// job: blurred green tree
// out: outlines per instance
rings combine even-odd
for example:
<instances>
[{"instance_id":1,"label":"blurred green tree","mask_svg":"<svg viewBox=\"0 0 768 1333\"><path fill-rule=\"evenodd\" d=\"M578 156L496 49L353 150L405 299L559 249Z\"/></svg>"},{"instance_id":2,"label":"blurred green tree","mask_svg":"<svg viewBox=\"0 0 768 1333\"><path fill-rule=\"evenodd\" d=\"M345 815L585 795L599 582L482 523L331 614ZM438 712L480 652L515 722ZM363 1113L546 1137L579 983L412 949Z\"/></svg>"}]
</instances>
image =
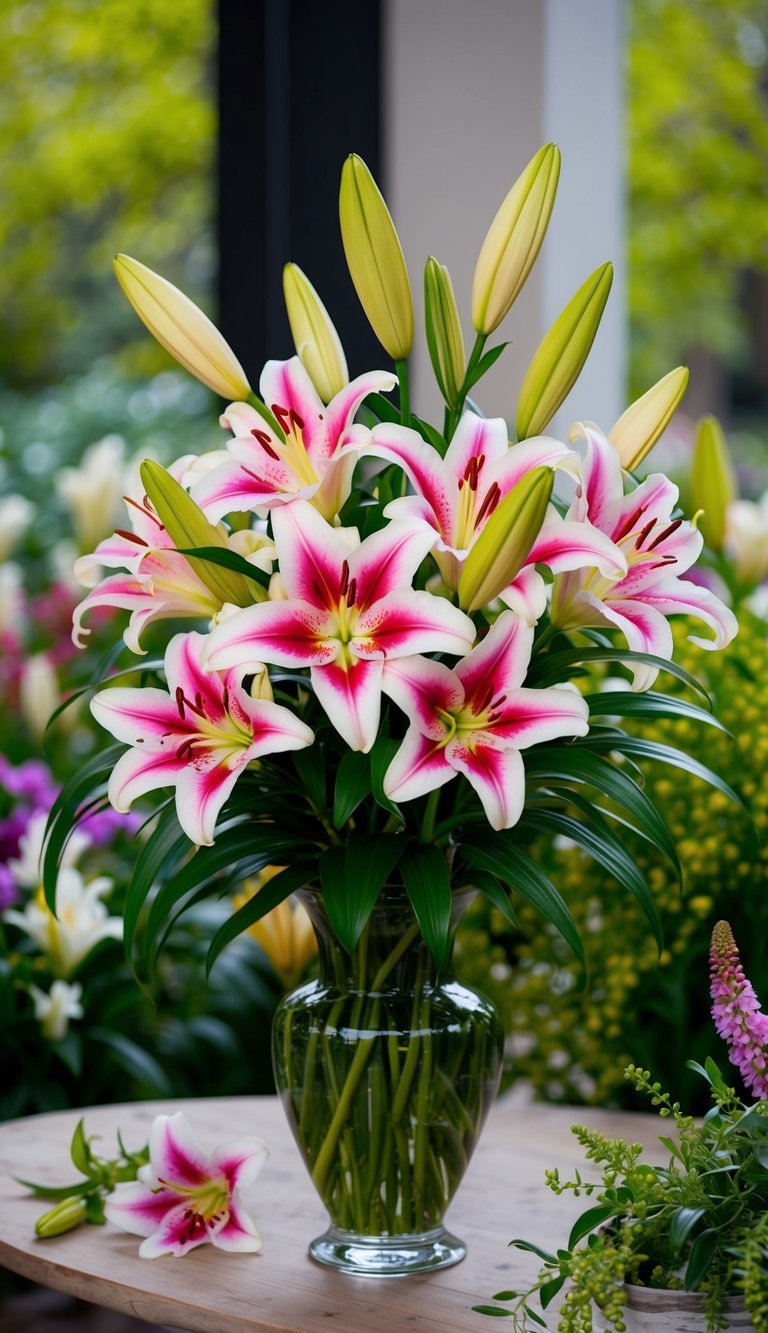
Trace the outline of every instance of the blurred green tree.
<instances>
[{"instance_id":1,"label":"blurred green tree","mask_svg":"<svg viewBox=\"0 0 768 1333\"><path fill-rule=\"evenodd\" d=\"M746 322L738 299L745 272L768 269L768 194L765 177L768 160L768 99L766 81L768 50L768 3L763 0L632 0L629 37L629 298L632 333L632 381L636 392L646 387L692 350L702 349L734 368L748 356Z\"/></svg>"},{"instance_id":2,"label":"blurred green tree","mask_svg":"<svg viewBox=\"0 0 768 1333\"><path fill-rule=\"evenodd\" d=\"M211 0L22 0L4 5L0 28L0 196L14 205L0 213L0 309L0 380L19 387L49 382L72 371L83 371L96 356L135 341L132 369L151 370L170 364L146 336L112 281L111 260L116 250L131 252L178 280L196 299L209 288L212 263L210 228L213 211L212 171L215 139L215 110L211 84L214 20Z\"/></svg>"}]
</instances>

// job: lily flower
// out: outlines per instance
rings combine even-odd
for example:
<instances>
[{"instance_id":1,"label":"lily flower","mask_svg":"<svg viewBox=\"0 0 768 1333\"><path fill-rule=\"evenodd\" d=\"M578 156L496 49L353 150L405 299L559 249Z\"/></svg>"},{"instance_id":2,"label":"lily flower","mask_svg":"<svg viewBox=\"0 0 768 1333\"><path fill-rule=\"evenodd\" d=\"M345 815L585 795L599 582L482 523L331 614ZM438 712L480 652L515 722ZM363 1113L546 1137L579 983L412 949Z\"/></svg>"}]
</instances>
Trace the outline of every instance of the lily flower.
<instances>
[{"instance_id":1,"label":"lily flower","mask_svg":"<svg viewBox=\"0 0 768 1333\"><path fill-rule=\"evenodd\" d=\"M259 390L283 433L277 434L257 411L244 402L232 403L220 419L223 426L232 430L235 438L229 442L230 458L194 483L190 494L213 523L231 511L257 510L260 514L301 497L311 501L323 515L332 519L348 497L358 449L370 443L370 433L366 427L352 424L355 413L368 393L391 390L397 378L389 372L375 371L358 377L339 391L325 406L298 356L284 361L268 361L262 373Z\"/></svg>"},{"instance_id":2,"label":"lily flower","mask_svg":"<svg viewBox=\"0 0 768 1333\"><path fill-rule=\"evenodd\" d=\"M662 474L651 474L635 489L624 496L621 468L615 449L596 427L583 424L578 428L587 442L587 455L582 471L582 482L567 518L592 524L617 544L627 559L628 571L624 576L608 577L596 570L564 573L555 578L551 607L552 623L563 629L597 626L618 627L631 649L671 659L674 646L667 616L681 613L701 620L714 631L714 640L689 635L693 643L707 649L723 648L734 638L738 628L735 616L710 590L677 577L693 565L704 543L700 532L681 517L673 518L679 489ZM647 690L659 674L655 668L632 663L635 690Z\"/></svg>"},{"instance_id":3,"label":"lily flower","mask_svg":"<svg viewBox=\"0 0 768 1333\"><path fill-rule=\"evenodd\" d=\"M111 434L86 449L78 466L62 468L58 473L55 481L56 489L71 513L80 550L87 551L117 522L128 469L124 440L120 435Z\"/></svg>"},{"instance_id":4,"label":"lily flower","mask_svg":"<svg viewBox=\"0 0 768 1333\"><path fill-rule=\"evenodd\" d=\"M497 830L512 827L519 819L524 806L525 776L521 750L537 743L561 737L588 734L588 706L577 692L563 688L521 689L529 665L534 630L510 610L500 616L481 643L452 669L420 656L385 663L383 689L412 720L402 744L384 776L384 791L393 801L404 802L430 792L463 773L478 794L491 827Z\"/></svg>"},{"instance_id":5,"label":"lily flower","mask_svg":"<svg viewBox=\"0 0 768 1333\"><path fill-rule=\"evenodd\" d=\"M259 1252L263 1247L263 1239L244 1206L239 1190L254 1183L270 1151L260 1138L245 1138L228 1142L207 1154L201 1149L183 1112L160 1116L155 1118L149 1134L149 1163L139 1168L136 1180L119 1184L105 1201L104 1209L108 1221L129 1233L145 1237L139 1249L139 1257L153 1259L165 1255L182 1256L205 1242L226 1251Z\"/></svg>"},{"instance_id":6,"label":"lily flower","mask_svg":"<svg viewBox=\"0 0 768 1333\"><path fill-rule=\"evenodd\" d=\"M126 812L136 798L154 789L173 786L176 790L176 808L180 826L194 843L211 845L218 813L249 762L266 754L303 748L313 743L314 733L287 708L266 699L253 699L241 685L242 673L228 672L219 675L205 671L200 664L205 637L195 632L173 637L164 656L168 691L157 688L109 688L96 694L90 704L96 720L117 738L133 747L117 761L108 785L108 797L117 811Z\"/></svg>"},{"instance_id":7,"label":"lily flower","mask_svg":"<svg viewBox=\"0 0 768 1333\"><path fill-rule=\"evenodd\" d=\"M4 920L16 926L32 938L45 955L54 974L65 980L100 941L107 938L122 939L123 919L108 915L108 910L102 899L113 887L112 879L99 877L87 883L77 869L67 867L60 869L56 891L56 917L48 907L41 887L22 912L6 911Z\"/></svg>"},{"instance_id":8,"label":"lily flower","mask_svg":"<svg viewBox=\"0 0 768 1333\"><path fill-rule=\"evenodd\" d=\"M486 420L468 411L462 417L444 459L412 429L384 422L373 429L373 443L366 453L400 465L410 480L417 494L392 500L383 511L389 518L408 519L432 534L435 558L446 586L453 591L458 589L462 565L488 519L520 479L536 468L551 467L578 476L578 455L566 445L550 437L540 437L510 446L505 422L500 418ZM603 534L584 522L566 523L551 509L528 556L525 567L509 589L509 604L533 624L546 606L545 584L533 567L537 563L547 564L553 572L593 565L614 576L625 569L623 557Z\"/></svg>"},{"instance_id":9,"label":"lily flower","mask_svg":"<svg viewBox=\"0 0 768 1333\"><path fill-rule=\"evenodd\" d=\"M29 992L34 1004L35 1017L40 1024L45 1037L52 1041L62 1040L67 1034L70 1020L83 1018L84 1011L81 1003L82 987L80 983L71 984L58 978L52 984L49 992L44 992L34 985L30 985Z\"/></svg>"},{"instance_id":10,"label":"lily flower","mask_svg":"<svg viewBox=\"0 0 768 1333\"><path fill-rule=\"evenodd\" d=\"M466 654L475 639L474 623L445 599L410 587L413 577L432 543L432 530L417 530L410 524L394 523L360 542L356 533L332 528L307 501L297 501L274 511L272 519L284 598L245 608L214 629L208 639L207 665L215 669L247 667L256 659L276 665L310 668L314 692L336 729L353 750L369 751L376 737L380 713L382 672L385 659L404 657L421 651Z\"/></svg>"}]
</instances>

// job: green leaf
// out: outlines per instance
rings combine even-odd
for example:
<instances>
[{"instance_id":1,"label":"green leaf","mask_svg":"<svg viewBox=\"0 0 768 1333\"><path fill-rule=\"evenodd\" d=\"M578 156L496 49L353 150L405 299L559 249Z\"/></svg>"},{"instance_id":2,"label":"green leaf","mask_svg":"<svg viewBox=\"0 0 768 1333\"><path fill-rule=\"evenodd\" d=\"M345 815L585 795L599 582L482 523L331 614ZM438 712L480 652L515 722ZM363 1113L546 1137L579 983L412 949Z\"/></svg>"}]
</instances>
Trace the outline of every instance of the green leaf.
<instances>
[{"instance_id":1,"label":"green leaf","mask_svg":"<svg viewBox=\"0 0 768 1333\"><path fill-rule=\"evenodd\" d=\"M418 432L436 451L443 458L448 448L447 442L437 429L428 422L412 414L411 419L412 424Z\"/></svg>"},{"instance_id":2,"label":"green leaf","mask_svg":"<svg viewBox=\"0 0 768 1333\"><path fill-rule=\"evenodd\" d=\"M568 676L572 667L579 665L588 665L608 662L627 663L637 662L656 667L675 677L696 691L711 705L710 697L699 681L689 672L671 660L640 652L634 652L628 649L608 649L600 647L592 649L572 648L566 651L544 656L538 661L534 660L529 675L538 687L557 684Z\"/></svg>"},{"instance_id":3,"label":"green leaf","mask_svg":"<svg viewBox=\"0 0 768 1333\"><path fill-rule=\"evenodd\" d=\"M93 1179L100 1173L93 1170L93 1160L88 1141L85 1135L84 1118L80 1117L73 1134L70 1146L70 1155L73 1163L80 1173Z\"/></svg>"},{"instance_id":4,"label":"green leaf","mask_svg":"<svg viewBox=\"0 0 768 1333\"><path fill-rule=\"evenodd\" d=\"M350 953L354 950L380 892L406 847L406 838L392 834L383 834L374 836L353 832L343 847L333 847L324 852L320 860L320 873L325 907L332 927L341 944Z\"/></svg>"},{"instance_id":5,"label":"green leaf","mask_svg":"<svg viewBox=\"0 0 768 1333\"><path fill-rule=\"evenodd\" d=\"M317 812L322 816L326 807L326 765L325 746L316 743L309 747L295 752L291 756L295 768L311 802Z\"/></svg>"},{"instance_id":6,"label":"green leaf","mask_svg":"<svg viewBox=\"0 0 768 1333\"><path fill-rule=\"evenodd\" d=\"M317 869L309 862L303 862L287 868L269 879L258 892L217 930L211 942L206 959L206 972L209 974L218 957L226 945L277 906L294 891L311 882Z\"/></svg>"},{"instance_id":7,"label":"green leaf","mask_svg":"<svg viewBox=\"0 0 768 1333\"><path fill-rule=\"evenodd\" d=\"M460 850L463 858L470 866L487 870L511 886L541 912L557 929L584 967L585 963L583 944L576 924L559 892L540 868L518 847L501 834L485 834L482 843L462 842Z\"/></svg>"},{"instance_id":8,"label":"green leaf","mask_svg":"<svg viewBox=\"0 0 768 1333\"><path fill-rule=\"evenodd\" d=\"M489 350L483 355L472 370L467 375L464 382L463 389L469 390L488 372L509 344L504 342Z\"/></svg>"},{"instance_id":9,"label":"green leaf","mask_svg":"<svg viewBox=\"0 0 768 1333\"><path fill-rule=\"evenodd\" d=\"M635 824L669 859L680 878L681 868L673 838L660 812L634 781L614 764L579 744L558 747L556 752L546 747L531 751L526 760L526 771L529 778L545 779L550 786L569 787L571 782L593 787L609 797L630 814Z\"/></svg>"},{"instance_id":10,"label":"green leaf","mask_svg":"<svg viewBox=\"0 0 768 1333\"><path fill-rule=\"evenodd\" d=\"M613 716L640 717L659 716L676 719L682 717L710 725L731 736L729 731L713 713L684 699L653 692L637 693L630 691L605 691L584 695L585 701L589 705L590 716Z\"/></svg>"},{"instance_id":11,"label":"green leaf","mask_svg":"<svg viewBox=\"0 0 768 1333\"><path fill-rule=\"evenodd\" d=\"M631 855L626 851L621 841L600 814L593 814L592 823L597 827L592 827L565 814L555 811L540 811L531 810L526 813L522 822L524 828L530 827L547 836L559 832L584 848L594 860L604 868L635 897L653 930L659 950L663 948L663 936L661 924L646 878Z\"/></svg>"},{"instance_id":12,"label":"green leaf","mask_svg":"<svg viewBox=\"0 0 768 1333\"><path fill-rule=\"evenodd\" d=\"M92 1027L89 1034L91 1038L109 1047L114 1053L119 1063L126 1072L139 1083L149 1085L153 1091L164 1097L172 1097L173 1087L167 1074L155 1057L124 1034L116 1031Z\"/></svg>"},{"instance_id":13,"label":"green leaf","mask_svg":"<svg viewBox=\"0 0 768 1333\"><path fill-rule=\"evenodd\" d=\"M568 1243L568 1251L573 1250L580 1240L614 1213L615 1209L612 1204L599 1204L585 1211L575 1222L570 1233Z\"/></svg>"},{"instance_id":14,"label":"green leaf","mask_svg":"<svg viewBox=\"0 0 768 1333\"><path fill-rule=\"evenodd\" d=\"M433 844L424 844L409 848L400 861L400 872L423 936L439 970L443 970L447 965L450 955L452 898L448 868L444 853Z\"/></svg>"},{"instance_id":15,"label":"green leaf","mask_svg":"<svg viewBox=\"0 0 768 1333\"><path fill-rule=\"evenodd\" d=\"M379 393L370 393L365 400L365 406L371 410L377 416L379 420L394 423L400 423L400 411L388 400Z\"/></svg>"},{"instance_id":16,"label":"green leaf","mask_svg":"<svg viewBox=\"0 0 768 1333\"><path fill-rule=\"evenodd\" d=\"M496 877L484 871L475 869L471 879L472 885L480 892L484 894L491 902L515 928L519 930L519 922L506 893Z\"/></svg>"},{"instance_id":17,"label":"green leaf","mask_svg":"<svg viewBox=\"0 0 768 1333\"><path fill-rule=\"evenodd\" d=\"M334 793L333 824L337 829L342 827L371 790L370 760L368 756L357 751L346 751L338 766Z\"/></svg>"},{"instance_id":18,"label":"green leaf","mask_svg":"<svg viewBox=\"0 0 768 1333\"><path fill-rule=\"evenodd\" d=\"M399 748L401 742L380 734L377 738L370 752L372 793L377 804L391 813L393 813L404 823L405 819L398 805L391 801L385 794L383 788L383 782L385 774L395 754Z\"/></svg>"},{"instance_id":19,"label":"green leaf","mask_svg":"<svg viewBox=\"0 0 768 1333\"><path fill-rule=\"evenodd\" d=\"M179 554L212 564L239 574L267 591L271 577L263 570L257 567L241 555L227 547L216 547L205 546L180 549Z\"/></svg>"},{"instance_id":20,"label":"green leaf","mask_svg":"<svg viewBox=\"0 0 768 1333\"><path fill-rule=\"evenodd\" d=\"M498 1301L509 1301L517 1298L519 1292L512 1290L504 1290L494 1294L492 1299Z\"/></svg>"},{"instance_id":21,"label":"green leaf","mask_svg":"<svg viewBox=\"0 0 768 1333\"><path fill-rule=\"evenodd\" d=\"M50 714L45 731L46 737L55 722L71 705L86 694L101 688L125 677L163 669L163 659L143 660L123 669L108 674L110 666L118 659L125 645L121 639L113 647L96 670L90 683L75 690Z\"/></svg>"},{"instance_id":22,"label":"green leaf","mask_svg":"<svg viewBox=\"0 0 768 1333\"><path fill-rule=\"evenodd\" d=\"M512 1317L513 1311L489 1305L480 1305L472 1307L473 1312L479 1313L483 1315L495 1317Z\"/></svg>"},{"instance_id":23,"label":"green leaf","mask_svg":"<svg viewBox=\"0 0 768 1333\"><path fill-rule=\"evenodd\" d=\"M176 867L193 846L186 834L180 829L173 800L162 814L156 827L139 852L128 887L124 909L124 944L126 957L130 957L136 926L143 905L154 884L163 879Z\"/></svg>"},{"instance_id":24,"label":"green leaf","mask_svg":"<svg viewBox=\"0 0 768 1333\"><path fill-rule=\"evenodd\" d=\"M35 1198L56 1202L74 1196L84 1194L92 1188L92 1183L89 1179L70 1186L54 1187L43 1186L19 1177L13 1177L18 1183L31 1191Z\"/></svg>"},{"instance_id":25,"label":"green leaf","mask_svg":"<svg viewBox=\"0 0 768 1333\"><path fill-rule=\"evenodd\" d=\"M626 735L621 742L621 754L631 755L671 765L698 777L724 794L746 813L744 805L737 792L717 774L707 766L684 752L662 743ZM607 740L607 748L613 748Z\"/></svg>"},{"instance_id":26,"label":"green leaf","mask_svg":"<svg viewBox=\"0 0 768 1333\"><path fill-rule=\"evenodd\" d=\"M536 1313L528 1304L524 1304L523 1308L527 1316L531 1319L538 1325L543 1328L546 1328L546 1324L543 1318Z\"/></svg>"},{"instance_id":27,"label":"green leaf","mask_svg":"<svg viewBox=\"0 0 768 1333\"><path fill-rule=\"evenodd\" d=\"M685 1272L684 1285L686 1291L696 1291L702 1281L719 1246L719 1233L713 1229L708 1229L698 1235L692 1245Z\"/></svg>"},{"instance_id":28,"label":"green leaf","mask_svg":"<svg viewBox=\"0 0 768 1333\"><path fill-rule=\"evenodd\" d=\"M55 913L55 901L60 857L76 826L84 803L90 798L104 790L110 775L118 759L124 751L123 745L113 745L102 751L80 766L64 786L54 802L47 821L45 849L43 861L43 879L46 901L51 911Z\"/></svg>"},{"instance_id":29,"label":"green leaf","mask_svg":"<svg viewBox=\"0 0 768 1333\"><path fill-rule=\"evenodd\" d=\"M705 1214L705 1208L680 1207L672 1214L669 1224L669 1244L673 1253L679 1253L685 1244L691 1232L699 1221Z\"/></svg>"},{"instance_id":30,"label":"green leaf","mask_svg":"<svg viewBox=\"0 0 768 1333\"><path fill-rule=\"evenodd\" d=\"M543 1310L545 1310L562 1288L566 1280L566 1275L562 1275L542 1285L539 1292L539 1296Z\"/></svg>"}]
</instances>

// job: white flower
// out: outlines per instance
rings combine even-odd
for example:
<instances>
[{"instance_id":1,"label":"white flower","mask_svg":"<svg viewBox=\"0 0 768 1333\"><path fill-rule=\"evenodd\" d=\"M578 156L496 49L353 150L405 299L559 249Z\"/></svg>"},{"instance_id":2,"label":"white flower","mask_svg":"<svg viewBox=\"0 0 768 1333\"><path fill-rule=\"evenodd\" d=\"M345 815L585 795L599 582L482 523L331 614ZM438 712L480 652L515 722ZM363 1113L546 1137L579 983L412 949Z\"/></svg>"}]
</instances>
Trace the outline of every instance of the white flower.
<instances>
[{"instance_id":1,"label":"white flower","mask_svg":"<svg viewBox=\"0 0 768 1333\"><path fill-rule=\"evenodd\" d=\"M42 739L52 713L62 700L56 670L48 654L43 652L30 657L24 662L19 687L19 700L22 714L33 736L38 740Z\"/></svg>"},{"instance_id":2,"label":"white flower","mask_svg":"<svg viewBox=\"0 0 768 1333\"><path fill-rule=\"evenodd\" d=\"M56 479L56 489L71 511L78 541L82 550L92 550L102 538L111 533L122 512L122 497L127 488L127 466L125 454L125 442L120 435L110 435L86 449L79 467L61 468Z\"/></svg>"},{"instance_id":3,"label":"white flower","mask_svg":"<svg viewBox=\"0 0 768 1333\"><path fill-rule=\"evenodd\" d=\"M41 889L27 904L23 912L11 911L5 913L5 920L17 926L32 938L46 955L51 968L59 977L67 978L87 954L104 938L121 939L123 926L121 918L109 916L107 906L100 900L112 887L112 880L102 876L86 884L80 872L71 867L60 870L56 892L57 918L50 912Z\"/></svg>"},{"instance_id":4,"label":"white flower","mask_svg":"<svg viewBox=\"0 0 768 1333\"><path fill-rule=\"evenodd\" d=\"M70 1019L78 1019L83 1017L83 1010L80 1000L83 990L79 983L70 984L57 978L52 984L48 994L33 985L28 988L34 1002L35 1016L41 1024L44 1035L51 1041L61 1040L67 1035Z\"/></svg>"},{"instance_id":5,"label":"white flower","mask_svg":"<svg viewBox=\"0 0 768 1333\"><path fill-rule=\"evenodd\" d=\"M25 498L17 494L11 494L0 499L0 563L6 560L18 539L31 520L35 512L34 505Z\"/></svg>"},{"instance_id":6,"label":"white flower","mask_svg":"<svg viewBox=\"0 0 768 1333\"><path fill-rule=\"evenodd\" d=\"M8 865L18 887L37 889L42 881L41 864L45 838L45 831L48 817L46 811L38 811L32 815L20 840L20 856L16 859L9 860ZM65 847L60 864L62 869L73 867L91 844L90 838L81 829L75 828Z\"/></svg>"},{"instance_id":7,"label":"white flower","mask_svg":"<svg viewBox=\"0 0 768 1333\"><path fill-rule=\"evenodd\" d=\"M0 632L19 632L24 617L23 576L21 567L12 561L0 565Z\"/></svg>"},{"instance_id":8,"label":"white flower","mask_svg":"<svg viewBox=\"0 0 768 1333\"><path fill-rule=\"evenodd\" d=\"M768 492L756 503L745 500L734 500L728 506L726 512L725 550L741 583L756 584L762 582L768 575Z\"/></svg>"}]
</instances>

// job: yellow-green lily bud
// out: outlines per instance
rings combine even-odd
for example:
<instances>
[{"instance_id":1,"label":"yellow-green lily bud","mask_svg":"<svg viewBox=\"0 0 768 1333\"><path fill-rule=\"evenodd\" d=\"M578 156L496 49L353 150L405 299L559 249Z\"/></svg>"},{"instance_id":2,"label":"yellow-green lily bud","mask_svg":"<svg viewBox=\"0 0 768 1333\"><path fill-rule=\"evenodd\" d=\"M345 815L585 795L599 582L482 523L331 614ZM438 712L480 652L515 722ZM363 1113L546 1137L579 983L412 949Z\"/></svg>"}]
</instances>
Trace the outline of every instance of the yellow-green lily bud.
<instances>
[{"instance_id":1,"label":"yellow-green lily bud","mask_svg":"<svg viewBox=\"0 0 768 1333\"><path fill-rule=\"evenodd\" d=\"M115 258L113 267L120 286L139 317L161 345L194 376L216 393L229 400L245 400L251 391L245 372L227 342L204 313L186 296L168 281L135 259L121 254Z\"/></svg>"},{"instance_id":2,"label":"yellow-green lily bud","mask_svg":"<svg viewBox=\"0 0 768 1333\"><path fill-rule=\"evenodd\" d=\"M178 482L159 464L151 460L144 460L140 467L141 479L147 495L176 548L182 550L213 547L229 551L229 546L225 536L219 528L210 523L201 509ZM230 603L240 607L250 605L258 595L243 575L208 561L191 557L189 561L199 578L222 603Z\"/></svg>"},{"instance_id":3,"label":"yellow-green lily bud","mask_svg":"<svg viewBox=\"0 0 768 1333\"><path fill-rule=\"evenodd\" d=\"M283 270L283 290L290 327L297 353L321 399L327 403L349 383L348 368L340 339L326 308L308 278L296 263L287 263Z\"/></svg>"},{"instance_id":4,"label":"yellow-green lily bud","mask_svg":"<svg viewBox=\"0 0 768 1333\"><path fill-rule=\"evenodd\" d=\"M525 374L518 398L516 421L517 437L521 440L540 434L561 405L581 372L597 332L613 281L613 265L609 262L598 267L582 285L567 304L543 338Z\"/></svg>"},{"instance_id":5,"label":"yellow-green lily bud","mask_svg":"<svg viewBox=\"0 0 768 1333\"><path fill-rule=\"evenodd\" d=\"M448 406L453 410L460 406L460 391L465 376L466 364L464 342L452 284L448 269L431 256L425 266L424 285L426 335L430 357L438 385Z\"/></svg>"},{"instance_id":6,"label":"yellow-green lily bud","mask_svg":"<svg viewBox=\"0 0 768 1333\"><path fill-rule=\"evenodd\" d=\"M708 545L715 551L722 550L726 528L726 515L729 504L738 498L738 488L725 436L717 419L713 415L702 418L698 428L694 448L692 472L692 498L694 509L703 511L698 524Z\"/></svg>"},{"instance_id":7,"label":"yellow-green lily bud","mask_svg":"<svg viewBox=\"0 0 768 1333\"><path fill-rule=\"evenodd\" d=\"M459 604L465 611L472 612L488 605L507 587L523 566L544 521L554 482L554 474L552 468L540 467L532 470L519 480L489 518L463 563L458 589Z\"/></svg>"},{"instance_id":8,"label":"yellow-green lily bud","mask_svg":"<svg viewBox=\"0 0 768 1333\"><path fill-rule=\"evenodd\" d=\"M76 1228L86 1220L87 1210L87 1204L83 1196L69 1196L61 1201L37 1219L35 1226L35 1232L38 1237L44 1239L50 1238L63 1234Z\"/></svg>"},{"instance_id":9,"label":"yellow-green lily bud","mask_svg":"<svg viewBox=\"0 0 768 1333\"><path fill-rule=\"evenodd\" d=\"M542 147L531 160L513 185L497 212L481 248L474 275L472 298L472 324L479 333L488 335L500 324L520 292L537 257L548 226L558 186L561 158L557 145L550 143Z\"/></svg>"},{"instance_id":10,"label":"yellow-green lily bud","mask_svg":"<svg viewBox=\"0 0 768 1333\"><path fill-rule=\"evenodd\" d=\"M633 472L651 450L669 423L687 389L689 374L687 367L680 366L668 373L630 406L617 421L607 436L615 448L623 468Z\"/></svg>"},{"instance_id":11,"label":"yellow-green lily bud","mask_svg":"<svg viewBox=\"0 0 768 1333\"><path fill-rule=\"evenodd\" d=\"M352 154L347 159L342 170L339 205L342 240L351 277L364 311L380 343L395 361L406 359L413 341L413 308L410 284L401 245L386 203L367 166L359 156Z\"/></svg>"}]
</instances>

